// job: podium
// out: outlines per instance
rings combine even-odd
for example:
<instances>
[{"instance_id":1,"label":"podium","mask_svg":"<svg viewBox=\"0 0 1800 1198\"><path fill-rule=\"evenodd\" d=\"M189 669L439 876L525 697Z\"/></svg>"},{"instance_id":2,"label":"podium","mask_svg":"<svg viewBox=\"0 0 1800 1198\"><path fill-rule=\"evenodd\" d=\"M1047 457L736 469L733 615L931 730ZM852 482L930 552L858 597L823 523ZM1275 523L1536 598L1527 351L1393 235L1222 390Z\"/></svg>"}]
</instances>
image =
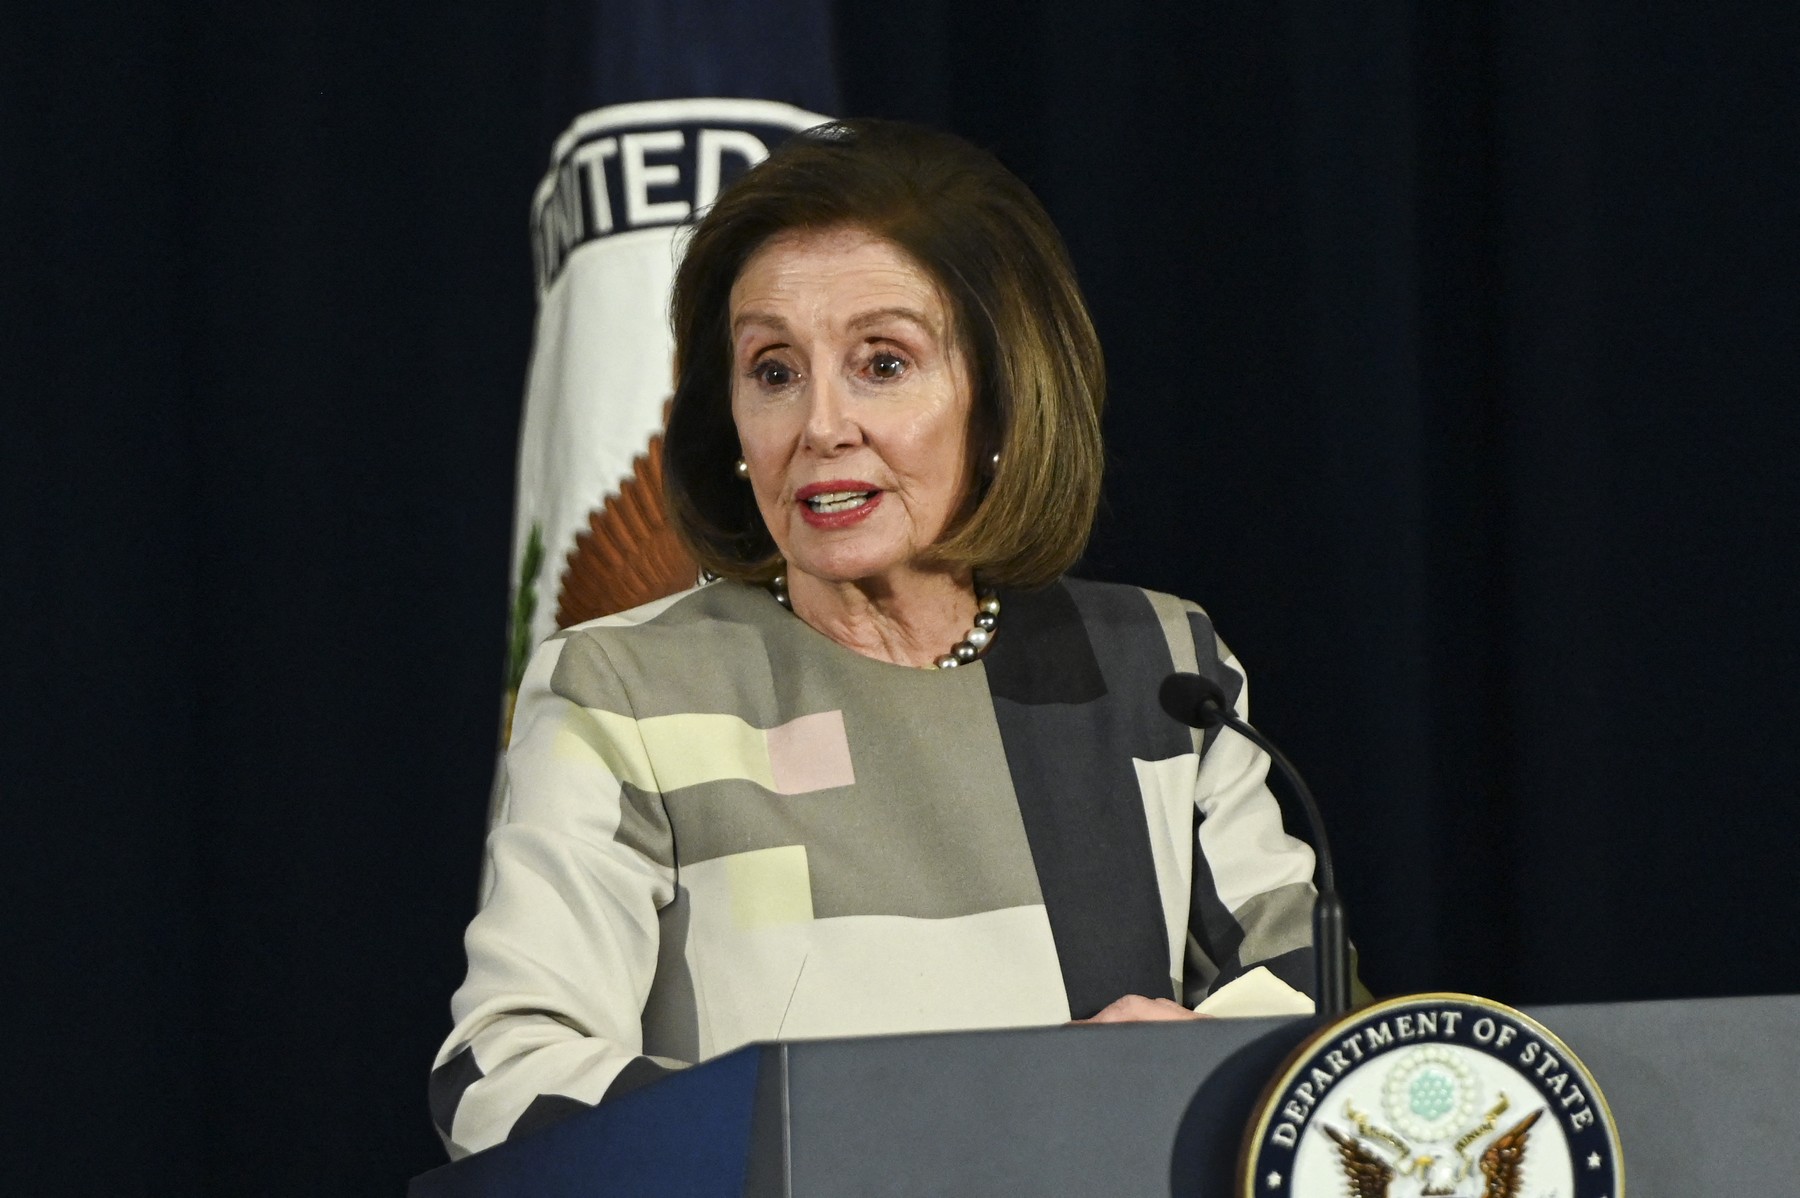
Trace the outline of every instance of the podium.
<instances>
[{"instance_id":1,"label":"podium","mask_svg":"<svg viewBox=\"0 0 1800 1198\"><path fill-rule=\"evenodd\" d=\"M1309 1019L1254 1019L926 1034L749 1046L555 1125L413 1179L408 1198L609 1198L614 1195L803 1198L855 1195L1218 1196L1235 1194L1234 1167L1245 1122L1261 1090L1314 1025ZM1800 1193L1800 996L1533 1007L1526 1011L1561 1037L1598 1079L1617 1121L1630 1197Z\"/></svg>"}]
</instances>

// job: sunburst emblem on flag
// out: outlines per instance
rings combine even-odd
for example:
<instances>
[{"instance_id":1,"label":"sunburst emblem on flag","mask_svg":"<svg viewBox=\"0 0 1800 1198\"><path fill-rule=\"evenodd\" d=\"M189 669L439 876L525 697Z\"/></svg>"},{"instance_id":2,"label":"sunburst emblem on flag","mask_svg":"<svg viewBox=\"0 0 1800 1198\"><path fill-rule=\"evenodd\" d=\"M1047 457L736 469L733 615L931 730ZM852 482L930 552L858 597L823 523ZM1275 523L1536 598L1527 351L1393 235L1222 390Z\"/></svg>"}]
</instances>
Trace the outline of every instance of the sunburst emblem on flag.
<instances>
[{"instance_id":1,"label":"sunburst emblem on flag","mask_svg":"<svg viewBox=\"0 0 1800 1198\"><path fill-rule=\"evenodd\" d=\"M634 460L632 474L588 516L588 528L576 535L560 579L556 623L559 629L594 618L625 611L695 585L699 569L670 526L663 508L663 437L659 432Z\"/></svg>"},{"instance_id":2,"label":"sunburst emblem on flag","mask_svg":"<svg viewBox=\"0 0 1800 1198\"><path fill-rule=\"evenodd\" d=\"M560 577L555 622L559 630L587 620L624 611L691 587L700 571L669 524L662 503L663 473L663 435L657 432L633 462L631 474L588 515L587 528L576 535ZM532 645L531 624L539 602L534 582L545 551L540 527L532 526L521 564L509 627L507 691L500 733L501 748L510 743L513 711Z\"/></svg>"}]
</instances>

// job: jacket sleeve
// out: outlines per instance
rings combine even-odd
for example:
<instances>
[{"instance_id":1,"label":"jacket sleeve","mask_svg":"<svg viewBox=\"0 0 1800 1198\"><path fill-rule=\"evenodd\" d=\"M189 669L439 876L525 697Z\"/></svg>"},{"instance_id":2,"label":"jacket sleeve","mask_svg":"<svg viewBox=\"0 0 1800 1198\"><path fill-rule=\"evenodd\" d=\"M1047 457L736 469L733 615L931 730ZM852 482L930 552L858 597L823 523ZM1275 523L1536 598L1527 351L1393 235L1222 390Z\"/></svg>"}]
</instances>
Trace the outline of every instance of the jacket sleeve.
<instances>
[{"instance_id":1,"label":"jacket sleeve","mask_svg":"<svg viewBox=\"0 0 1800 1198\"><path fill-rule=\"evenodd\" d=\"M460 1157L557 1120L682 1063L642 1056L641 1014L655 974L659 936L658 913L674 897L675 871L667 819L629 703L597 637L578 631L547 643L535 654L520 688L505 769L508 794L488 838L492 886L465 936L469 973L452 1000L454 1027L437 1057L430 1081L431 1115L452 1157Z\"/></svg>"},{"instance_id":2,"label":"jacket sleeve","mask_svg":"<svg viewBox=\"0 0 1800 1198\"><path fill-rule=\"evenodd\" d=\"M1222 727L1204 734L1196 788L1197 842L1194 852L1184 999L1191 1006L1216 988L1260 964L1302 993L1312 993L1311 916L1315 897L1313 849L1284 832L1281 809L1266 783L1270 758L1245 738ZM1239 717L1248 720L1248 685L1243 669L1201 614L1193 620L1199 671L1220 685Z\"/></svg>"}]
</instances>

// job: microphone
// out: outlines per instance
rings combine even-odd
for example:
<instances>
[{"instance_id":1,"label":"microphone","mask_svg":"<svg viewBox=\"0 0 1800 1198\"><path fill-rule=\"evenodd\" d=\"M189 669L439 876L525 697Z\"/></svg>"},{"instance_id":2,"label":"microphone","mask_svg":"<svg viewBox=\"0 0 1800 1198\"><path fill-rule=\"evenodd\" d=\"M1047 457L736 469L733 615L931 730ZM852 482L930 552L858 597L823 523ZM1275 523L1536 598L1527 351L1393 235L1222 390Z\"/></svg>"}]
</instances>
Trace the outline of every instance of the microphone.
<instances>
[{"instance_id":1,"label":"microphone","mask_svg":"<svg viewBox=\"0 0 1800 1198\"><path fill-rule=\"evenodd\" d=\"M1313 937L1315 962L1314 997L1316 1014L1329 1019L1342 1015L1350 1009L1349 945L1343 905L1336 888L1334 867L1323 822L1308 785L1278 747L1234 713L1219 685L1202 675L1177 672L1162 682L1158 696L1165 712L1184 725L1199 729L1230 728L1266 752L1299 798L1311 829L1316 855L1317 897L1313 914Z\"/></svg>"}]
</instances>

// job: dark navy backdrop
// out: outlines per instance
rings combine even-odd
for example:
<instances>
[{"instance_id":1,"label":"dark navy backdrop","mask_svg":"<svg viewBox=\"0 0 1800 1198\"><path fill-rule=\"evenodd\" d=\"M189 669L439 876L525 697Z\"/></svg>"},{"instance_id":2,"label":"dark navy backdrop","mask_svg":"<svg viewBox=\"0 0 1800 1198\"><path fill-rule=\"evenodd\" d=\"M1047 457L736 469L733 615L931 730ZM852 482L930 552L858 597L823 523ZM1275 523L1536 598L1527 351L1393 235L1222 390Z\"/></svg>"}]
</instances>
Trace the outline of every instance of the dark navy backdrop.
<instances>
[{"instance_id":1,"label":"dark navy backdrop","mask_svg":"<svg viewBox=\"0 0 1800 1198\"><path fill-rule=\"evenodd\" d=\"M1377 992L1456 986L1516 1002L1800 990L1793 887L1796 437L1795 9L1772 2L1719 11L1661 0L1372 2L1351 16L1325 0L1187 5L1043 3L1030 21L977 4L838 2L835 44L845 110L929 119L986 142L1036 186L1068 235L1111 357L1113 476L1090 570L1202 599L1251 669L1259 721L1300 759L1331 812L1366 978ZM513 447L532 302L525 213L555 127L550 81L582 35L545 5L412 8L306 0L279 7L71 2L0 19L0 273L6 293L4 499L6 957L14 997L2 1178L29 1193L384 1194L439 1157L424 1114L423 1077L461 967L500 686ZM800 52L766 21L744 31L742 54L778 72Z\"/></svg>"}]
</instances>

